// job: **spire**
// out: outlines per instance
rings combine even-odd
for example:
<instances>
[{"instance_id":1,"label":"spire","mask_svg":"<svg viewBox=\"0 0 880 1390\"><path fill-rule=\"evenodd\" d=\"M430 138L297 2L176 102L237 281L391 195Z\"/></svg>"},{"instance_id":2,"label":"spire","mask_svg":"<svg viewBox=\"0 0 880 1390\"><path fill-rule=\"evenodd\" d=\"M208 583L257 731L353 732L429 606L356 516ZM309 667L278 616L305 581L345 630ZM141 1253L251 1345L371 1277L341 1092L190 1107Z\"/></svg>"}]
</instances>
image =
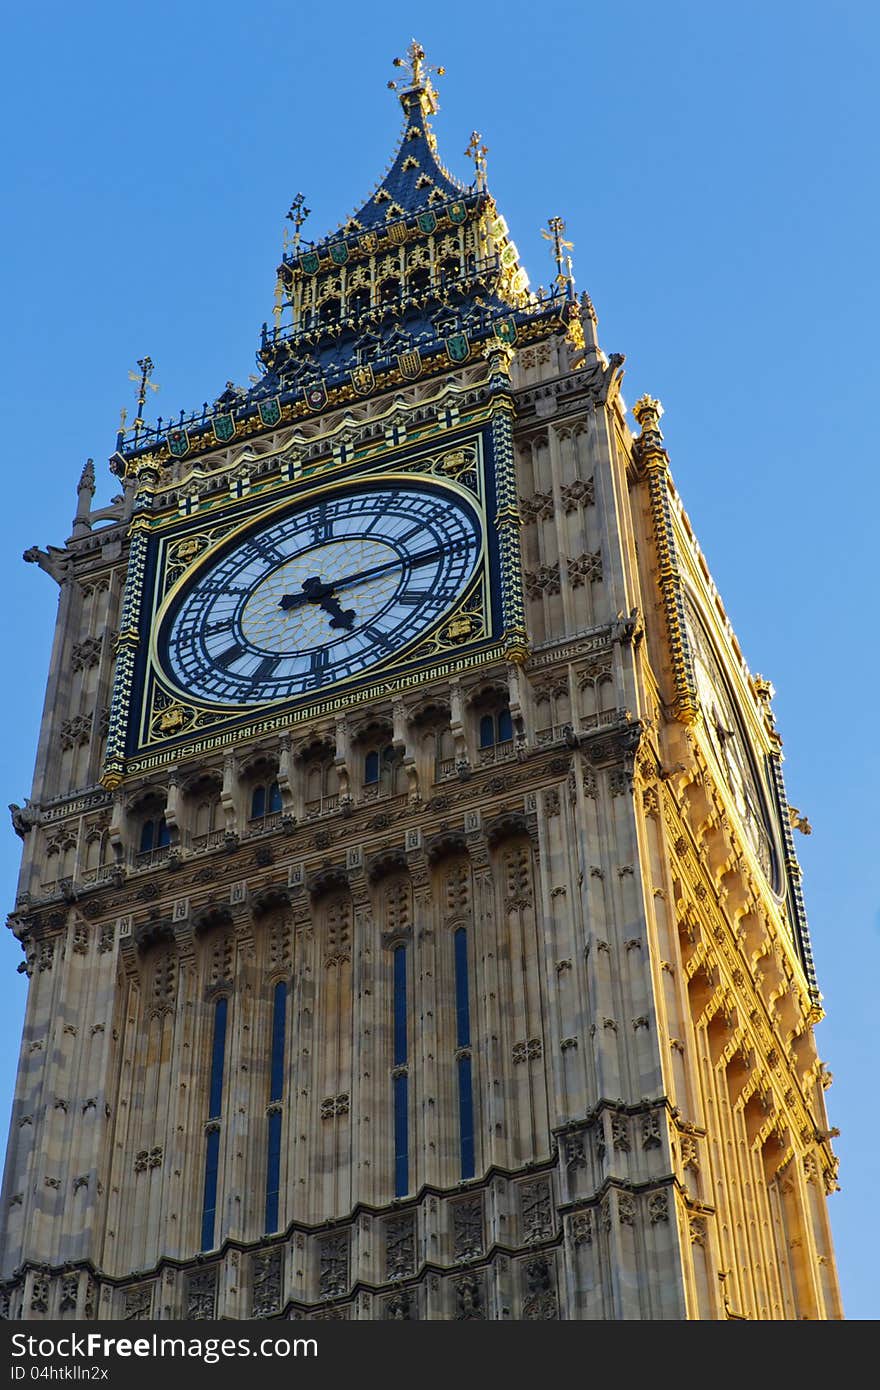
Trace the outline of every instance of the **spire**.
<instances>
[{"instance_id":1,"label":"spire","mask_svg":"<svg viewBox=\"0 0 880 1390\"><path fill-rule=\"evenodd\" d=\"M82 470L80 478L77 487L78 494L86 492L91 496L95 491L95 475L94 462L92 458L88 458Z\"/></svg>"},{"instance_id":2,"label":"spire","mask_svg":"<svg viewBox=\"0 0 880 1390\"><path fill-rule=\"evenodd\" d=\"M153 364L149 357L138 361L136 417L128 433L121 422L114 465L124 473L146 469L145 455L160 452L178 461L235 438L240 429L273 428L283 419L322 412L326 407L477 360L490 346L496 356L499 342L508 349L561 330L580 353L586 351L561 218L551 220L557 278L551 293L531 294L518 251L486 185L486 143L473 131L466 153L473 162L473 180L463 183L441 163L429 119L439 109L434 81L445 70L428 64L423 47L413 39L405 57L393 60L401 75L390 84L404 112L404 126L391 162L369 198L335 230L312 241L302 233L308 210L300 193L291 202L281 262L277 269L272 329L264 322L258 356L261 372L248 389L223 392L209 407L149 426L144 421Z\"/></svg>"},{"instance_id":3,"label":"spire","mask_svg":"<svg viewBox=\"0 0 880 1390\"><path fill-rule=\"evenodd\" d=\"M400 143L390 166L372 195L343 226L345 233L383 229L392 221L441 206L460 197L467 189L441 163L437 155L437 144L427 118L438 110L438 98L430 75L443 75L446 69L426 64L424 49L413 39L405 58L394 58L394 65L405 70L405 78L387 83L397 93L406 119Z\"/></svg>"},{"instance_id":4,"label":"spire","mask_svg":"<svg viewBox=\"0 0 880 1390\"><path fill-rule=\"evenodd\" d=\"M90 512L92 499L96 490L95 481L95 472L93 459L88 458L82 470L77 487L77 504L76 513L72 526L72 538L76 539L91 532Z\"/></svg>"}]
</instances>

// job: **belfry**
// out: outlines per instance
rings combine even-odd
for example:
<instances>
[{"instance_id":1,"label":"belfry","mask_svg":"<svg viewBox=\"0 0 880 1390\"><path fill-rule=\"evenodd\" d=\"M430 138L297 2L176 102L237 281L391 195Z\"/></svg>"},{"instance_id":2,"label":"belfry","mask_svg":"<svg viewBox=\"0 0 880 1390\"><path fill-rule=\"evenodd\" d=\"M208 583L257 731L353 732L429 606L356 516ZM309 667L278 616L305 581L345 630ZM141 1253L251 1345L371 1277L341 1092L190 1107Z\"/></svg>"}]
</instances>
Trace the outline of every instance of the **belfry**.
<instances>
[{"instance_id":1,"label":"belfry","mask_svg":"<svg viewBox=\"0 0 880 1390\"><path fill-rule=\"evenodd\" d=\"M110 464L120 495L96 510L94 465L83 469L71 537L62 545L25 552L61 588L32 795L12 816L24 853L11 927L22 946L30 984L2 1197L1 1308L12 1319L817 1319L842 1317L825 1197L837 1183L813 1027L821 1015L792 833L805 825L786 797L770 682L750 673L672 479L656 400L643 395L629 417L620 393L623 358L601 350L592 301L576 294L562 219L546 226L556 271L549 290L533 291L489 186L483 137L471 136L474 181L461 182L441 164L432 128L436 74L414 42L395 82L405 124L393 162L370 198L333 233L312 243L298 194L252 386L227 385L209 408L147 424L151 359L140 360L138 418L118 435Z\"/></svg>"}]
</instances>

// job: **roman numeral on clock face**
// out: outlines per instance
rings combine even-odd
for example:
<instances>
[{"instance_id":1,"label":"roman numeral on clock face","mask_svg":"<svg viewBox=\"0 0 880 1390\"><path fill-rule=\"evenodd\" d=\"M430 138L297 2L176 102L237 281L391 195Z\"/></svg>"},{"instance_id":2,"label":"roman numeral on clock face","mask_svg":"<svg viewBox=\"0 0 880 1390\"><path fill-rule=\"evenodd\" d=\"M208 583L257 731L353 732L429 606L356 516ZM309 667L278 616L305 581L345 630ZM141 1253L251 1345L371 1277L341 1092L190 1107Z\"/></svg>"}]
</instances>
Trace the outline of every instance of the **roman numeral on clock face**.
<instances>
[{"instance_id":1,"label":"roman numeral on clock face","mask_svg":"<svg viewBox=\"0 0 880 1390\"><path fill-rule=\"evenodd\" d=\"M333 518L328 516L327 509L322 506L308 519L311 528L314 543L318 544L332 539L333 533Z\"/></svg>"},{"instance_id":2,"label":"roman numeral on clock face","mask_svg":"<svg viewBox=\"0 0 880 1390\"><path fill-rule=\"evenodd\" d=\"M245 649L238 644L234 644L222 653L213 658L214 664L225 669L245 654Z\"/></svg>"},{"instance_id":3,"label":"roman numeral on clock face","mask_svg":"<svg viewBox=\"0 0 880 1390\"><path fill-rule=\"evenodd\" d=\"M385 651L391 651L394 647L394 643L388 636L373 625L367 625L362 630L362 635L368 639L371 644Z\"/></svg>"},{"instance_id":4,"label":"roman numeral on clock face","mask_svg":"<svg viewBox=\"0 0 880 1390\"><path fill-rule=\"evenodd\" d=\"M320 684L328 668L329 662L329 656L326 648L320 648L313 651L310 655L310 673L315 683Z\"/></svg>"},{"instance_id":5,"label":"roman numeral on clock face","mask_svg":"<svg viewBox=\"0 0 880 1390\"><path fill-rule=\"evenodd\" d=\"M267 540L263 539L255 539L252 543L252 549L259 558L269 564L275 565L283 562L286 557Z\"/></svg>"},{"instance_id":6,"label":"roman numeral on clock face","mask_svg":"<svg viewBox=\"0 0 880 1390\"><path fill-rule=\"evenodd\" d=\"M257 682L269 679L272 677L281 660L281 657L266 656L261 661L256 668L251 674L250 678L252 682Z\"/></svg>"}]
</instances>

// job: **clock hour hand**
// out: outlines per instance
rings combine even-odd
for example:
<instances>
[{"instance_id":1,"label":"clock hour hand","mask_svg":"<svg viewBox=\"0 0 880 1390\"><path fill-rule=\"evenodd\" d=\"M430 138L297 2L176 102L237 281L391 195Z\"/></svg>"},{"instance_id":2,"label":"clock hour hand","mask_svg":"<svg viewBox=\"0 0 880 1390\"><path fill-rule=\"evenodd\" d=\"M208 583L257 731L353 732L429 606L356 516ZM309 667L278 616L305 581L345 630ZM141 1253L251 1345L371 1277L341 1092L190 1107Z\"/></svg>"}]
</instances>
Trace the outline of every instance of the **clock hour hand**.
<instances>
[{"instance_id":1,"label":"clock hour hand","mask_svg":"<svg viewBox=\"0 0 880 1390\"><path fill-rule=\"evenodd\" d=\"M355 616L355 610L343 610L335 594L335 584L324 584L318 576L304 580L300 594L282 596L278 606L287 611L299 607L307 603L315 603L330 615L330 627L351 630Z\"/></svg>"}]
</instances>

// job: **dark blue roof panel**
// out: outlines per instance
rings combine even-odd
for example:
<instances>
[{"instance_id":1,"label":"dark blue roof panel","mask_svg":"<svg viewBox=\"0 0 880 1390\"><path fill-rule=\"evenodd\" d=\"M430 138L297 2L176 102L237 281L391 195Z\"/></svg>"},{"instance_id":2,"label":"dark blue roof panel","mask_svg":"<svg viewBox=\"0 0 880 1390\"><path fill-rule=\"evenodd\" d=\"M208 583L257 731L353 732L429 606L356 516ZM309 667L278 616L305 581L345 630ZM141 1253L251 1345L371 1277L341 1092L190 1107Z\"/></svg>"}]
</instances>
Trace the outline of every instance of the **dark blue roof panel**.
<instances>
[{"instance_id":1,"label":"dark blue roof panel","mask_svg":"<svg viewBox=\"0 0 880 1390\"><path fill-rule=\"evenodd\" d=\"M407 117L399 147L388 171L373 194L345 225L347 229L354 222L362 230L375 229L404 214L408 215L456 198L469 190L442 166L436 154L434 137L428 126L420 103L414 94L405 105Z\"/></svg>"}]
</instances>

